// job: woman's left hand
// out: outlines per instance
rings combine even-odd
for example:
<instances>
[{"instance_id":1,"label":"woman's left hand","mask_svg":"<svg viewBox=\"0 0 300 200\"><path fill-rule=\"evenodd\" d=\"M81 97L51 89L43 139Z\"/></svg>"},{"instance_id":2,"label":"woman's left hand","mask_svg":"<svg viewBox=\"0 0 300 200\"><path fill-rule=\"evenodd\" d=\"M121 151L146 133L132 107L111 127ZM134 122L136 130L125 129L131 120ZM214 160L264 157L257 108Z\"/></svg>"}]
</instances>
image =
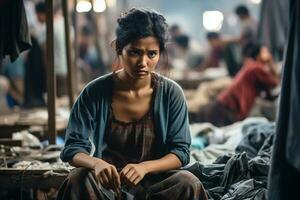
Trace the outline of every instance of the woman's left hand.
<instances>
[{"instance_id":1,"label":"woman's left hand","mask_svg":"<svg viewBox=\"0 0 300 200\"><path fill-rule=\"evenodd\" d=\"M129 164L124 167L120 173L120 177L122 181L123 181L127 184L135 186L141 181L148 172L147 173L147 169L145 165L146 164L140 163L138 164Z\"/></svg>"}]
</instances>

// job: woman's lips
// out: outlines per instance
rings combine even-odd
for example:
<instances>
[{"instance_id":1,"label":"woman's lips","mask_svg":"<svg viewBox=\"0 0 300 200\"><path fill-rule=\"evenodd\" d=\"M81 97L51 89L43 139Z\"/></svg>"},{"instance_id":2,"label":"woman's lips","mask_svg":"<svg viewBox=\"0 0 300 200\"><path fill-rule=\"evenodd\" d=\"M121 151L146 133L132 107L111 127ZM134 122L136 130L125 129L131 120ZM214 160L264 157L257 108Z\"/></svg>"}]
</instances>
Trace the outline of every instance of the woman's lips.
<instances>
[{"instance_id":1,"label":"woman's lips","mask_svg":"<svg viewBox=\"0 0 300 200\"><path fill-rule=\"evenodd\" d=\"M141 70L134 71L138 74L148 74L148 71L142 70Z\"/></svg>"}]
</instances>

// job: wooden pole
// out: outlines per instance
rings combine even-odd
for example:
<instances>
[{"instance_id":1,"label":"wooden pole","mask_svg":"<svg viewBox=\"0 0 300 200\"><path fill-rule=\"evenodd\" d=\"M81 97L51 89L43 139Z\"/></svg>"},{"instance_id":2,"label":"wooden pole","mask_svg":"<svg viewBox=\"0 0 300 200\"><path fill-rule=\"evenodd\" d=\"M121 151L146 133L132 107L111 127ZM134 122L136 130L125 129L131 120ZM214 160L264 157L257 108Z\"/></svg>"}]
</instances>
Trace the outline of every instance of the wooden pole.
<instances>
[{"instance_id":1,"label":"wooden pole","mask_svg":"<svg viewBox=\"0 0 300 200\"><path fill-rule=\"evenodd\" d=\"M73 79L74 73L74 66L72 62L71 50L70 33L70 23L68 11L68 0L62 0L63 14L64 18L65 32L65 42L66 48L67 66L68 70L67 77L68 85L69 103L71 109L74 103L74 86L73 88L74 82L74 77Z\"/></svg>"},{"instance_id":2,"label":"wooden pole","mask_svg":"<svg viewBox=\"0 0 300 200\"><path fill-rule=\"evenodd\" d=\"M78 48L77 43L78 45L78 31L77 14L76 8L78 1L76 0L74 0L74 31L74 46L73 44L74 52L74 83L74 88L75 94L77 97L78 91L78 87L77 83L78 83L77 71L78 67L77 62L77 58L79 57Z\"/></svg>"},{"instance_id":3,"label":"wooden pole","mask_svg":"<svg viewBox=\"0 0 300 200\"><path fill-rule=\"evenodd\" d=\"M54 54L53 39L54 41L53 32L53 0L46 0L46 28L47 32L46 51L46 59L47 81L47 91L48 113L48 131L49 143L51 144L55 144L56 134L56 117L55 119L56 113L55 109L56 87L56 80L54 64Z\"/></svg>"}]
</instances>

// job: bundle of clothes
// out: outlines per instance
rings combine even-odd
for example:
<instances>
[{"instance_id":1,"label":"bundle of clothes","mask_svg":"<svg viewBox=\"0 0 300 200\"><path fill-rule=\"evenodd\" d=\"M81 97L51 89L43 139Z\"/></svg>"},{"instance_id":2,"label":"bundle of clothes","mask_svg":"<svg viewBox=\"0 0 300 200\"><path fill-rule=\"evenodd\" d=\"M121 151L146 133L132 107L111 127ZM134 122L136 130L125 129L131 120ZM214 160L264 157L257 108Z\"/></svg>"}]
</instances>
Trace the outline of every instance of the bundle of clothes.
<instances>
[{"instance_id":1,"label":"bundle of clothes","mask_svg":"<svg viewBox=\"0 0 300 200\"><path fill-rule=\"evenodd\" d=\"M203 160L198 160L195 151L202 155L198 158L203 159L203 154L206 150L206 148L200 151L198 150L192 150L192 157L195 161L185 168L196 175L201 181L208 194L210 200L262 200L266 199L265 195L267 190L267 182L271 156L271 152L273 143L273 138L275 134L275 124L265 121L252 122L248 123L243 123L238 130L241 130L242 139L235 145L231 142L231 148L235 148L232 152L230 149L222 155L216 158L214 162L203 162ZM226 144L220 145L223 149ZM237 142L236 134L235 137L234 141ZM211 148L209 145L207 148Z\"/></svg>"}]
</instances>

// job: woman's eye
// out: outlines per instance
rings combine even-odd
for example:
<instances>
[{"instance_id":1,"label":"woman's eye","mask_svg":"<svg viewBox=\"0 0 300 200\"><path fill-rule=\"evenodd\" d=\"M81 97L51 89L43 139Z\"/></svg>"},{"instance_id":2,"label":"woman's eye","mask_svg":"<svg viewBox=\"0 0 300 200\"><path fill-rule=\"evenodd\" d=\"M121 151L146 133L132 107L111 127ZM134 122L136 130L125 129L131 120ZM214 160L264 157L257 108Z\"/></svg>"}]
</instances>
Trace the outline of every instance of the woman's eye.
<instances>
[{"instance_id":1,"label":"woman's eye","mask_svg":"<svg viewBox=\"0 0 300 200\"><path fill-rule=\"evenodd\" d=\"M153 58L158 54L155 52L149 52L148 54L149 58Z\"/></svg>"},{"instance_id":2,"label":"woman's eye","mask_svg":"<svg viewBox=\"0 0 300 200\"><path fill-rule=\"evenodd\" d=\"M140 54L139 51L135 50L131 50L130 49L129 54L133 56L138 56Z\"/></svg>"}]
</instances>

